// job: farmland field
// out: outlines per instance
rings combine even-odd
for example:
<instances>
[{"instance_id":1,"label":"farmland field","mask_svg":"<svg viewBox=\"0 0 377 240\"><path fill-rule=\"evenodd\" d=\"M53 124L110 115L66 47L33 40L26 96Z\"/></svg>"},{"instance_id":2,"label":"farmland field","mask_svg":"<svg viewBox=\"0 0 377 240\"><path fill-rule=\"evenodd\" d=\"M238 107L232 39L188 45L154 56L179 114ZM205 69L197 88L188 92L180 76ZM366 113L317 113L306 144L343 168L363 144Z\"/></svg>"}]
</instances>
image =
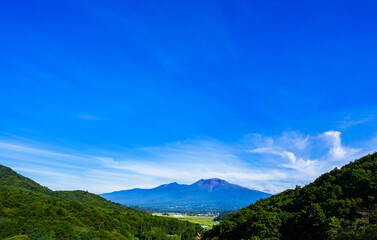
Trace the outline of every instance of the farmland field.
<instances>
[{"instance_id":1,"label":"farmland field","mask_svg":"<svg viewBox=\"0 0 377 240\"><path fill-rule=\"evenodd\" d=\"M170 215L166 217L174 217L182 220L186 220L190 222L195 223L201 224L204 228L209 229L211 229L213 225L215 225L219 223L214 221L213 220L214 217L206 216L192 216L180 214L168 214ZM156 213L152 215L156 215L163 216L161 213Z\"/></svg>"}]
</instances>

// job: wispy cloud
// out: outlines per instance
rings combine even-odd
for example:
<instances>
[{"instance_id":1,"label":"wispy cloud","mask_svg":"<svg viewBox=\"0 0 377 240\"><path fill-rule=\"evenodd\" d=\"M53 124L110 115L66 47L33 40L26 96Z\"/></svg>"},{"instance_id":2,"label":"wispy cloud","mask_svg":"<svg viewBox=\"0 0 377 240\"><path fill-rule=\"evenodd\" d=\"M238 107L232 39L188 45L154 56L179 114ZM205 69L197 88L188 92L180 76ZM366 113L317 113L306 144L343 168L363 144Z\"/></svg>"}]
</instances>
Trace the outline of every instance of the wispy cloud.
<instances>
[{"instance_id":1,"label":"wispy cloud","mask_svg":"<svg viewBox=\"0 0 377 240\"><path fill-rule=\"evenodd\" d=\"M152 176L158 179L178 181L184 183L191 183L201 178L206 178L217 177L226 179L230 181L239 182L258 180L275 180L284 178L284 174L276 170L268 172L266 172L261 169L255 169L249 168L248 164L236 154L238 150L232 146L224 145L216 140L208 140L193 141L189 140L182 142L171 143L164 146L144 148L139 149L145 153L150 160L142 161L131 159L121 159L115 160L111 158L99 158L109 168L121 169L126 171L133 172L143 175Z\"/></svg>"},{"instance_id":2,"label":"wispy cloud","mask_svg":"<svg viewBox=\"0 0 377 240\"><path fill-rule=\"evenodd\" d=\"M362 118L354 120L355 119L345 119L341 121L338 122L338 126L340 129L344 129L352 127L358 125L363 124L370 121L375 120L376 116L374 115L369 115Z\"/></svg>"},{"instance_id":3,"label":"wispy cloud","mask_svg":"<svg viewBox=\"0 0 377 240\"><path fill-rule=\"evenodd\" d=\"M330 170L336 166L340 166L367 153L373 152L377 145L377 136L366 144L360 144L356 147L345 146L342 141L340 132L331 130L317 135L305 135L295 132L287 132L275 137L264 136L260 134L250 134L242 141L230 144L211 139L188 140L170 143L162 146L145 147L115 152L94 151L90 153L79 153L65 149L57 151L47 147L41 148L35 142L31 145L23 142L0 141L0 153L1 163L11 167L32 178L38 182L55 190L74 189L88 190L95 193L100 193L139 187L154 187L158 185L174 181L189 184L203 178L209 178L218 177L245 186L255 189L274 193L310 182L321 174Z\"/></svg>"},{"instance_id":4,"label":"wispy cloud","mask_svg":"<svg viewBox=\"0 0 377 240\"><path fill-rule=\"evenodd\" d=\"M82 160L82 158L77 156L53 151L45 150L33 147L17 144L4 142L0 142L0 149L6 150L10 152L19 152L33 155L44 156L60 158L69 158L78 159Z\"/></svg>"},{"instance_id":5,"label":"wispy cloud","mask_svg":"<svg viewBox=\"0 0 377 240\"><path fill-rule=\"evenodd\" d=\"M272 148L257 148L249 151L252 153L269 154L276 155L283 159L287 159L290 160L286 163L279 164L282 167L293 169L310 175L310 176L315 175L317 174L316 167L318 165L318 161L314 160L306 159L300 158L302 157L297 158L295 154L291 152L277 148L276 149Z\"/></svg>"}]
</instances>

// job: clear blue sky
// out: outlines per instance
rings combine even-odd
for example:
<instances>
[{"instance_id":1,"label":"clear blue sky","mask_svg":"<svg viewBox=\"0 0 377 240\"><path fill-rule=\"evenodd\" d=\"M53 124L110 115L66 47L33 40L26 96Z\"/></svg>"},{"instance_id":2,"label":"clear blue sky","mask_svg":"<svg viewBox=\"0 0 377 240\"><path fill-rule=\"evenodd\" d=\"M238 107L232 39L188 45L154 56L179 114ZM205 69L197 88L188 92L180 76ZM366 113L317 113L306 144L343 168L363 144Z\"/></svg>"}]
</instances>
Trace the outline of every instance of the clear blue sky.
<instances>
[{"instance_id":1,"label":"clear blue sky","mask_svg":"<svg viewBox=\"0 0 377 240\"><path fill-rule=\"evenodd\" d=\"M377 1L183 1L6 1L0 1L0 163L11 167L53 189L87 189L96 193L135 187L150 187L169 182L191 183L201 178L218 177L249 187L271 192L306 183L335 166L341 166L353 159L377 149Z\"/></svg>"}]
</instances>

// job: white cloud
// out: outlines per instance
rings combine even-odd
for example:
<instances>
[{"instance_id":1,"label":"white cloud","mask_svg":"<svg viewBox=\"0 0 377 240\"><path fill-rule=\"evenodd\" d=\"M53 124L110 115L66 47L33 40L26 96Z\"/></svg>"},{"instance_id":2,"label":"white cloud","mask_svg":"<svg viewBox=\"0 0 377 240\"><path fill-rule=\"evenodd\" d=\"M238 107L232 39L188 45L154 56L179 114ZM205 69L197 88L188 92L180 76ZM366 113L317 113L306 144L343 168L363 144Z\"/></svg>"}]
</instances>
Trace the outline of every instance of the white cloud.
<instances>
[{"instance_id":1,"label":"white cloud","mask_svg":"<svg viewBox=\"0 0 377 240\"><path fill-rule=\"evenodd\" d=\"M307 177L311 177L316 176L318 175L321 169L320 168L317 160L304 159L300 157L298 159L296 156L293 152L291 152L281 149L281 147L271 147L267 148L259 148L250 150L249 152L253 153L266 154L275 155L281 158L281 161L279 158L279 162L277 166L281 166L282 167L296 170L299 175L295 175L301 177L302 175L306 175ZM286 160L290 160L288 162L284 161Z\"/></svg>"},{"instance_id":2,"label":"white cloud","mask_svg":"<svg viewBox=\"0 0 377 240\"><path fill-rule=\"evenodd\" d=\"M332 145L329 151L329 155L331 156L332 160L339 160L343 159L348 156L352 156L353 155L359 151L359 149L347 148L342 146L341 141L341 132L332 130L324 133L324 136L331 144Z\"/></svg>"},{"instance_id":3,"label":"white cloud","mask_svg":"<svg viewBox=\"0 0 377 240\"><path fill-rule=\"evenodd\" d=\"M275 149L271 147L267 147L265 148L259 148L250 150L249 152L254 153L264 153L277 155L284 158L288 158L293 164L296 162L296 156L291 152L290 152L283 150Z\"/></svg>"},{"instance_id":4,"label":"white cloud","mask_svg":"<svg viewBox=\"0 0 377 240\"><path fill-rule=\"evenodd\" d=\"M341 139L341 133L336 131L329 131L315 136L304 135L293 132L288 132L276 137L268 137L258 134L250 134L246 136L246 140L232 144L225 144L212 139L190 140L175 142L160 146L146 147L115 152L93 151L101 154L79 153L64 149L51 151L48 147L36 147L41 145L35 142L26 144L21 142L0 141L0 155L1 163L18 170L23 174L46 186L55 190L82 189L97 193L107 192L138 187L143 188L149 188L175 181L181 183L190 184L202 178L221 178L233 183L272 193L276 193L285 189L308 183L323 173L332 169L335 165L340 166L367 153L373 152L377 144L377 135L375 140L368 141L368 145L360 143L357 148L351 148L343 145ZM51 149L60 149L55 147Z\"/></svg>"},{"instance_id":5,"label":"white cloud","mask_svg":"<svg viewBox=\"0 0 377 240\"><path fill-rule=\"evenodd\" d=\"M262 136L258 136L259 141L256 148L247 151L248 152L265 156L271 156L272 158L267 158L268 162L275 163L275 168L286 168L291 170L284 182L293 187L293 183L301 184L310 182L323 173L327 172L334 168L335 161L341 166L367 153L371 152L369 147L361 153L361 149L342 146L341 135L339 131L330 130L322 134L311 136L303 136L295 132L286 133L271 140L267 137L268 141L264 140ZM280 187L284 187L283 183L276 183L272 184L272 181L265 183L264 187L270 186L271 191L275 191Z\"/></svg>"}]
</instances>

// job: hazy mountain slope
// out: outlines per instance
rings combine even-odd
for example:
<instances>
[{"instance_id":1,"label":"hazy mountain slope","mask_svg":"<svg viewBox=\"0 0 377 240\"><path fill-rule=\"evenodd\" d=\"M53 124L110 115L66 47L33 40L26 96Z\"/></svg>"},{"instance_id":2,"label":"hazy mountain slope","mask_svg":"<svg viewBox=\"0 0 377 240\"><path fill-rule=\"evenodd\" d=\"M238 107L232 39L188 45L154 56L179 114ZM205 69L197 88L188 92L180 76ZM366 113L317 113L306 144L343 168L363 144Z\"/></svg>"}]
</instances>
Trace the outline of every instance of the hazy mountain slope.
<instances>
[{"instance_id":1,"label":"hazy mountain slope","mask_svg":"<svg viewBox=\"0 0 377 240\"><path fill-rule=\"evenodd\" d=\"M377 198L377 153L364 157L341 168L322 175L312 183L302 188L298 187L294 190L288 190L281 193L259 201L246 207L224 219L221 223L205 234L205 239L296 239L314 240L321 239L377 239L377 214L376 210Z\"/></svg>"},{"instance_id":2,"label":"hazy mountain slope","mask_svg":"<svg viewBox=\"0 0 377 240\"><path fill-rule=\"evenodd\" d=\"M145 212L140 212L112 203L97 195L81 191L70 191L55 192L41 186L35 182L16 173L9 168L0 165L0 240L17 236L21 239L139 239L175 239L180 236L184 239L192 239L196 232L204 231L201 226L171 218L153 216Z\"/></svg>"},{"instance_id":3,"label":"hazy mountain slope","mask_svg":"<svg viewBox=\"0 0 377 240\"><path fill-rule=\"evenodd\" d=\"M258 199L271 196L270 194L246 188L233 184L232 184L220 179L202 179L190 185L187 185L175 183L167 184L151 189L136 189L126 190L103 194L100 195L112 201L127 205L137 205L143 207L153 207L165 210L201 210L206 211L210 210L215 211L238 209L258 200Z\"/></svg>"}]
</instances>

